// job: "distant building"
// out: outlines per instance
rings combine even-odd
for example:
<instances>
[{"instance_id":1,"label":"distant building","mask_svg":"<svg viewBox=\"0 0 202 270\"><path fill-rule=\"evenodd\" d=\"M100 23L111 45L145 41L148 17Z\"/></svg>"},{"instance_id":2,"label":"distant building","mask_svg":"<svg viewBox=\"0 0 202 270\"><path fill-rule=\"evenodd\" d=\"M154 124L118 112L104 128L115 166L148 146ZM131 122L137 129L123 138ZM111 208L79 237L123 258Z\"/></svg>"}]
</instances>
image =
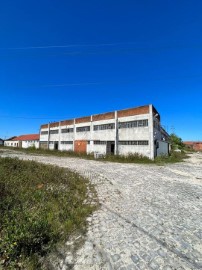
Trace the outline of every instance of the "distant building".
<instances>
[{"instance_id":1,"label":"distant building","mask_svg":"<svg viewBox=\"0 0 202 270\"><path fill-rule=\"evenodd\" d=\"M39 148L39 134L28 134L26 135L22 135L17 137L13 137L7 140L5 140L4 145L7 146L12 147L27 148L32 147Z\"/></svg>"},{"instance_id":2,"label":"distant building","mask_svg":"<svg viewBox=\"0 0 202 270\"><path fill-rule=\"evenodd\" d=\"M0 138L0 146L3 146L4 144L4 140Z\"/></svg>"},{"instance_id":3,"label":"distant building","mask_svg":"<svg viewBox=\"0 0 202 270\"><path fill-rule=\"evenodd\" d=\"M130 153L139 153L152 159L157 156L162 155L168 155L169 151L169 134L161 127L160 120L160 115L152 104L144 106L117 111L94 115L51 123L42 125L40 131L40 148L51 149L56 149L64 151L86 152L87 153L97 152L101 154L116 154L127 155Z\"/></svg>"},{"instance_id":4,"label":"distant building","mask_svg":"<svg viewBox=\"0 0 202 270\"><path fill-rule=\"evenodd\" d=\"M12 136L14 137L11 137L7 139L4 140L4 146L9 146L7 147L13 146L13 141L12 141L15 137L16 139L16 136Z\"/></svg>"},{"instance_id":5,"label":"distant building","mask_svg":"<svg viewBox=\"0 0 202 270\"><path fill-rule=\"evenodd\" d=\"M187 147L196 151L202 151L202 141L187 141L183 142Z\"/></svg>"}]
</instances>

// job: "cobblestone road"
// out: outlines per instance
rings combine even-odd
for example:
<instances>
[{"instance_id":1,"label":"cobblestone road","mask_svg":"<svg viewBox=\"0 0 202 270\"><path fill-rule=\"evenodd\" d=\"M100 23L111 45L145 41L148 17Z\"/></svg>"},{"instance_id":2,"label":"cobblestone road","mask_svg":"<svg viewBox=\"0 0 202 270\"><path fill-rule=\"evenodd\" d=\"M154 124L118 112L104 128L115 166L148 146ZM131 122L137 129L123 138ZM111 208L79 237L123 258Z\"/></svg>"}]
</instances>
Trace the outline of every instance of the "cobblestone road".
<instances>
[{"instance_id":1,"label":"cobblestone road","mask_svg":"<svg viewBox=\"0 0 202 270\"><path fill-rule=\"evenodd\" d=\"M175 269L179 270L186 269L202 269L202 154L196 154L189 159L182 163L163 166L149 165L125 164L99 162L72 158L64 158L20 155L24 159L31 159L45 163L53 164L72 169L89 178L95 184L101 206L92 216L88 218L89 226L84 245L73 255L69 252L64 253L57 262L58 266L52 269L73 269L77 270L90 269L118 269L122 270L143 269L149 269L154 270L159 269L168 270Z\"/></svg>"}]
</instances>

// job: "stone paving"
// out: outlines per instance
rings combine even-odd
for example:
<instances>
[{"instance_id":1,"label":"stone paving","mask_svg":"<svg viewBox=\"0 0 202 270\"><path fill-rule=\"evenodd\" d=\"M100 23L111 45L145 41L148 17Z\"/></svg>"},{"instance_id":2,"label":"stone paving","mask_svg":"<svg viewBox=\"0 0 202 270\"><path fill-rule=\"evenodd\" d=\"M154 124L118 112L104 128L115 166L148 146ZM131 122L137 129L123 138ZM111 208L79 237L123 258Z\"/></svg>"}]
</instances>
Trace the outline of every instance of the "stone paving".
<instances>
[{"instance_id":1,"label":"stone paving","mask_svg":"<svg viewBox=\"0 0 202 270\"><path fill-rule=\"evenodd\" d=\"M84 244L75 254L64 248L62 257L56 259L55 264L51 269L73 269L77 270L98 269L114 269L127 270L138 269L165 270L202 269L202 154L196 153L184 162L162 166L130 164L123 164L67 158L36 156L21 154L20 157L24 159L32 159L40 162L47 163L69 168L89 178L95 184L101 208L88 218L89 225ZM17 155L10 152L10 156ZM66 242L67 246L73 244Z\"/></svg>"}]
</instances>

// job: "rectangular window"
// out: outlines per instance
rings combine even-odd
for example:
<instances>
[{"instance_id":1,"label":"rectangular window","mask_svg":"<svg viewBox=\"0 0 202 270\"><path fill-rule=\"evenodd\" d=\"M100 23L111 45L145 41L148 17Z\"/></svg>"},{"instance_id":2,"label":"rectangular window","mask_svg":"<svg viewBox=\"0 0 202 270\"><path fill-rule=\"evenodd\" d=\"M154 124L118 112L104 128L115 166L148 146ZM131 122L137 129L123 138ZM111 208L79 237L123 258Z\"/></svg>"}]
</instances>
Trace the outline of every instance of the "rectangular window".
<instances>
[{"instance_id":1,"label":"rectangular window","mask_svg":"<svg viewBox=\"0 0 202 270\"><path fill-rule=\"evenodd\" d=\"M41 131L41 135L45 135L48 134L48 131Z\"/></svg>"},{"instance_id":2,"label":"rectangular window","mask_svg":"<svg viewBox=\"0 0 202 270\"><path fill-rule=\"evenodd\" d=\"M59 132L59 130L50 130L50 134L58 134Z\"/></svg>"},{"instance_id":3,"label":"rectangular window","mask_svg":"<svg viewBox=\"0 0 202 270\"><path fill-rule=\"evenodd\" d=\"M106 141L94 141L94 144L97 145L106 145Z\"/></svg>"},{"instance_id":4,"label":"rectangular window","mask_svg":"<svg viewBox=\"0 0 202 270\"><path fill-rule=\"evenodd\" d=\"M61 144L73 144L73 141L61 141Z\"/></svg>"},{"instance_id":5,"label":"rectangular window","mask_svg":"<svg viewBox=\"0 0 202 270\"><path fill-rule=\"evenodd\" d=\"M85 126L83 127L77 127L76 130L78 132L86 132L90 131L90 126Z\"/></svg>"},{"instance_id":6,"label":"rectangular window","mask_svg":"<svg viewBox=\"0 0 202 270\"><path fill-rule=\"evenodd\" d=\"M111 129L115 129L115 123L110 123L110 124L96 125L93 126L94 131L103 130Z\"/></svg>"},{"instance_id":7,"label":"rectangular window","mask_svg":"<svg viewBox=\"0 0 202 270\"><path fill-rule=\"evenodd\" d=\"M49 141L49 144L54 144L54 141Z\"/></svg>"},{"instance_id":8,"label":"rectangular window","mask_svg":"<svg viewBox=\"0 0 202 270\"><path fill-rule=\"evenodd\" d=\"M61 129L61 133L73 133L74 129L75 128L67 128L65 129Z\"/></svg>"},{"instance_id":9,"label":"rectangular window","mask_svg":"<svg viewBox=\"0 0 202 270\"><path fill-rule=\"evenodd\" d=\"M138 145L149 145L149 142L147 141L138 141Z\"/></svg>"},{"instance_id":10,"label":"rectangular window","mask_svg":"<svg viewBox=\"0 0 202 270\"><path fill-rule=\"evenodd\" d=\"M119 124L119 128L128 128L143 127L147 127L148 125L148 119L144 119L146 120L139 120L124 122L120 122Z\"/></svg>"},{"instance_id":11,"label":"rectangular window","mask_svg":"<svg viewBox=\"0 0 202 270\"><path fill-rule=\"evenodd\" d=\"M149 145L149 142L145 140L141 140L143 141L119 141L119 145Z\"/></svg>"},{"instance_id":12,"label":"rectangular window","mask_svg":"<svg viewBox=\"0 0 202 270\"><path fill-rule=\"evenodd\" d=\"M40 144L47 144L47 141L40 141Z\"/></svg>"}]
</instances>

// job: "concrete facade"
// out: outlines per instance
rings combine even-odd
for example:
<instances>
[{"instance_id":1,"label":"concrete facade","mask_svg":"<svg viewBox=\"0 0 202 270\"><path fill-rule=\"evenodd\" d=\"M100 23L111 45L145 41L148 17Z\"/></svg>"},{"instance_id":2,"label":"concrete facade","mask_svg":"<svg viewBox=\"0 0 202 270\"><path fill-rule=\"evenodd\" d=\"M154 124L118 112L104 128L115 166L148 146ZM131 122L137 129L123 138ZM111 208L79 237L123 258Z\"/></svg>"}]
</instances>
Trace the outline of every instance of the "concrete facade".
<instances>
[{"instance_id":1,"label":"concrete facade","mask_svg":"<svg viewBox=\"0 0 202 270\"><path fill-rule=\"evenodd\" d=\"M116 154L125 155L138 153L153 159L155 156L163 154L168 154L168 150L166 153L166 143L168 146L168 135L165 130L162 129L160 122L160 115L152 105L148 105L139 107L107 113L68 120L42 125L40 131L40 147L47 149L57 149L63 151L71 151L91 153L96 152L103 154ZM157 151L159 147L163 149L161 151ZM160 142L164 142L164 144L158 143Z\"/></svg>"}]
</instances>

